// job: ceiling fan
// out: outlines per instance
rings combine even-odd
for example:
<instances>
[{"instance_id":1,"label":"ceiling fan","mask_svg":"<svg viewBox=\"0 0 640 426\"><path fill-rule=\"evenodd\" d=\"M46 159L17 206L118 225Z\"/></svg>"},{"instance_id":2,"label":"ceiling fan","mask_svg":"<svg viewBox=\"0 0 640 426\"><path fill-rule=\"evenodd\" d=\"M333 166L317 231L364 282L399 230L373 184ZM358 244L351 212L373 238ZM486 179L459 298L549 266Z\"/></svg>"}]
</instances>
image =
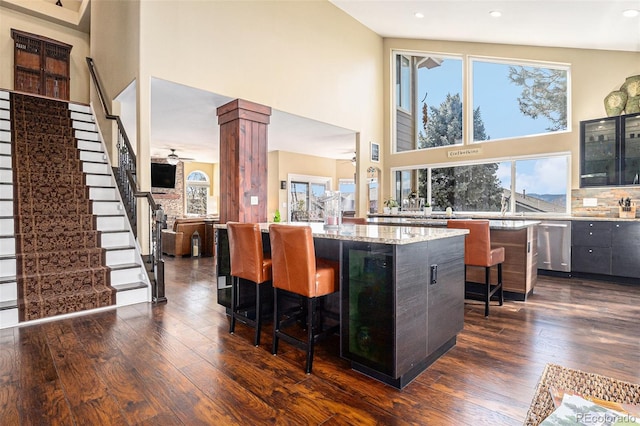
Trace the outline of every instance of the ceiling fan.
<instances>
[{"instance_id":1,"label":"ceiling fan","mask_svg":"<svg viewBox=\"0 0 640 426\"><path fill-rule=\"evenodd\" d=\"M192 158L180 157L175 153L176 149L170 149L171 153L167 156L167 162L172 165L176 165L181 161L185 162L188 161L193 161L196 159Z\"/></svg>"}]
</instances>

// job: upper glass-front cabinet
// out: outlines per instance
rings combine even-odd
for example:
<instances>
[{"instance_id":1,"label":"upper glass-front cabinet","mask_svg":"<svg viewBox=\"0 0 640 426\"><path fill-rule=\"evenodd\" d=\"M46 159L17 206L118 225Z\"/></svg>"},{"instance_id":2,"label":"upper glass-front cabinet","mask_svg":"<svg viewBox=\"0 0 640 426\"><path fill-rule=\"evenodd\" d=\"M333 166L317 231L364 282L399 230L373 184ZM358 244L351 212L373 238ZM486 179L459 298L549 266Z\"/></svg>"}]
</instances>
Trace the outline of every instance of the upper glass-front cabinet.
<instances>
[{"instance_id":1,"label":"upper glass-front cabinet","mask_svg":"<svg viewBox=\"0 0 640 426\"><path fill-rule=\"evenodd\" d=\"M581 174L580 187L599 186L638 185L640 172L640 115L636 114L591 120L581 122Z\"/></svg>"}]
</instances>

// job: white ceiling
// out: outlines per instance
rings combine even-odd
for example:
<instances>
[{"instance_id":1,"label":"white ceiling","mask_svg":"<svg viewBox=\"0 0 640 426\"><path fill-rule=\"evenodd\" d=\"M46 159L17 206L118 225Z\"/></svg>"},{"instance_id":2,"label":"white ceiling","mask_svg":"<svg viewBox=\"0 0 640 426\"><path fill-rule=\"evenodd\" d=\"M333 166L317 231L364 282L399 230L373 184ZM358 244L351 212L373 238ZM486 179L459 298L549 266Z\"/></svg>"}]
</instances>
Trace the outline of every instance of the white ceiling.
<instances>
[{"instance_id":1,"label":"white ceiling","mask_svg":"<svg viewBox=\"0 0 640 426\"><path fill-rule=\"evenodd\" d=\"M640 9L640 0L519 0L497 1L471 0L329 0L335 5L378 34L384 37L463 41L630 51L640 52L640 17L628 18L622 16L622 11L628 9ZM216 108L233 99L181 85L156 79L152 83L152 156L167 156L173 147L178 155L206 162L218 162L218 132ZM355 132L274 109L269 127L269 151L281 150L339 159L352 159L355 146ZM488 13L496 9L502 13L501 18L493 18ZM414 17L417 11L425 14L423 19ZM124 117L127 108L123 106L123 121L130 121ZM124 95L120 101L127 102Z\"/></svg>"},{"instance_id":2,"label":"white ceiling","mask_svg":"<svg viewBox=\"0 0 640 426\"><path fill-rule=\"evenodd\" d=\"M508 0L496 1L474 0L329 0L335 5L378 34L384 37L480 42L525 45L632 51L640 52L640 17L628 18L621 14L626 9L640 10L640 0ZM490 10L502 12L502 17L494 18L489 15ZM419 11L425 18L419 19L414 15Z\"/></svg>"}]
</instances>

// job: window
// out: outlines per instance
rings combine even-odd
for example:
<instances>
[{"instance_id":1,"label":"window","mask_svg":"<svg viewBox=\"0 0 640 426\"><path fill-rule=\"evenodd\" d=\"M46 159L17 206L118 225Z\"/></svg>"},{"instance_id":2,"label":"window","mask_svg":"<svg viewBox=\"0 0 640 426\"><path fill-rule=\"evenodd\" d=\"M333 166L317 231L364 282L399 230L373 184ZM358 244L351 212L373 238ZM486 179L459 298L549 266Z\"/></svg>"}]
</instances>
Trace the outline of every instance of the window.
<instances>
[{"instance_id":1,"label":"window","mask_svg":"<svg viewBox=\"0 0 640 426\"><path fill-rule=\"evenodd\" d=\"M207 215L207 200L209 192L209 178L203 171L193 171L187 176L186 183L186 213L189 215Z\"/></svg>"},{"instance_id":2,"label":"window","mask_svg":"<svg viewBox=\"0 0 640 426\"><path fill-rule=\"evenodd\" d=\"M321 200L327 190L331 189L331 179L322 177L295 175L289 175L289 182L290 193L289 213L290 221L295 222L320 222L324 220L324 205Z\"/></svg>"},{"instance_id":3,"label":"window","mask_svg":"<svg viewBox=\"0 0 640 426\"><path fill-rule=\"evenodd\" d=\"M568 124L569 73L568 67L557 65L522 64L471 58L473 97L473 141L478 142L490 140L520 137L567 130Z\"/></svg>"},{"instance_id":4,"label":"window","mask_svg":"<svg viewBox=\"0 0 640 426\"><path fill-rule=\"evenodd\" d=\"M341 194L342 208L343 212L356 210L355 195L355 184L353 179L339 179L339 190Z\"/></svg>"},{"instance_id":5,"label":"window","mask_svg":"<svg viewBox=\"0 0 640 426\"><path fill-rule=\"evenodd\" d=\"M395 100L394 129L395 139L394 152L433 148L460 144L485 141L567 131L569 127L570 83L570 70L568 65L480 58L469 58L466 72L461 57L440 54L396 52L394 57L395 65ZM469 81L472 103L462 98L462 89L464 77ZM463 122L463 110L469 106L468 122Z\"/></svg>"},{"instance_id":6,"label":"window","mask_svg":"<svg viewBox=\"0 0 640 426\"><path fill-rule=\"evenodd\" d=\"M479 164L458 164L449 166L395 171L396 189L406 187L407 177L417 173L417 195L429 201L434 211L444 211L448 206L459 212L473 212L500 213L504 208L504 213L566 213L568 208L570 157L565 154L554 156L520 159L498 162L490 162Z\"/></svg>"},{"instance_id":7,"label":"window","mask_svg":"<svg viewBox=\"0 0 640 426\"><path fill-rule=\"evenodd\" d=\"M395 53L396 105L395 123L396 129L395 152L461 144L463 139L462 106L462 59L458 57L429 54L418 54Z\"/></svg>"},{"instance_id":8,"label":"window","mask_svg":"<svg viewBox=\"0 0 640 426\"><path fill-rule=\"evenodd\" d=\"M411 112L411 88L412 84L411 59L410 57L403 55L396 55L396 91L397 95L396 100L398 107L407 111Z\"/></svg>"}]
</instances>

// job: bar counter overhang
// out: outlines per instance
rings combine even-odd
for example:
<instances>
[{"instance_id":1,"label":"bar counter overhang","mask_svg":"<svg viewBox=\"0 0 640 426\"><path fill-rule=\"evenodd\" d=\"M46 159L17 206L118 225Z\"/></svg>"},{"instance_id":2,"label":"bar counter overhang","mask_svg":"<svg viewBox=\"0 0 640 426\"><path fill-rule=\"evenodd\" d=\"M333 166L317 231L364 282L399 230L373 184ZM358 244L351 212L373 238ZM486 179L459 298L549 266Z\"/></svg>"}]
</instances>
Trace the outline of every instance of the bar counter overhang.
<instances>
[{"instance_id":1,"label":"bar counter overhang","mask_svg":"<svg viewBox=\"0 0 640 426\"><path fill-rule=\"evenodd\" d=\"M311 226L317 256L338 261L340 265L340 290L325 308L334 311L340 320L340 355L350 361L353 369L397 388L402 389L431 364L455 345L457 335L464 326L464 240L467 230L404 226L364 225L345 225L327 230L322 223L290 223L291 226ZM225 224L215 225L218 281L218 303L229 308L230 300L229 250ZM269 223L261 225L265 252L270 250L268 231ZM244 293L248 299L252 297L249 285Z\"/></svg>"}]
</instances>

